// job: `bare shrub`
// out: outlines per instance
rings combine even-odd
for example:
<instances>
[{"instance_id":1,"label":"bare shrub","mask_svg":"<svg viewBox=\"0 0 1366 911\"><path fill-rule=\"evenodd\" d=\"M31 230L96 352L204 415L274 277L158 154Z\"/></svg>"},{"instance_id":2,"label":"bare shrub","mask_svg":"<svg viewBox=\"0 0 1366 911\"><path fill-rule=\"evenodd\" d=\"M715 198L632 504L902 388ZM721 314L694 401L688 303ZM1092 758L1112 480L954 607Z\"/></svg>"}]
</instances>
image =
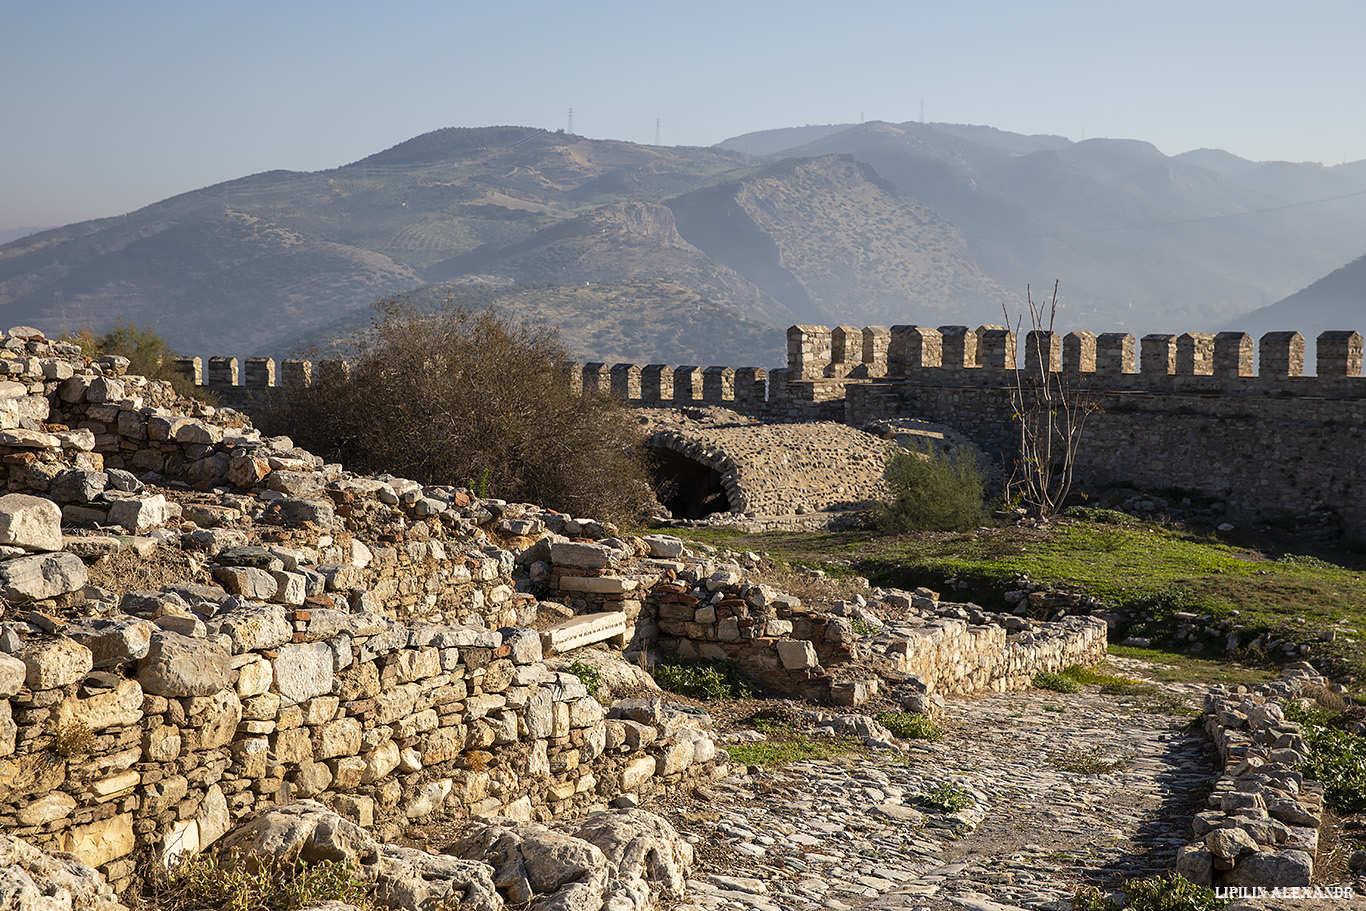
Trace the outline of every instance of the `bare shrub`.
<instances>
[{"instance_id":1,"label":"bare shrub","mask_svg":"<svg viewBox=\"0 0 1366 911\"><path fill-rule=\"evenodd\" d=\"M1091 392L1054 364L1039 349L1042 337L1053 334L1057 309L1058 282L1055 282L1051 303L1047 308L1035 302L1027 288L1027 306L1031 329L1025 345L1035 345L1035 370L1015 369L1010 389L1018 446L1014 468L1006 484L1007 500L1017 499L1038 518L1049 519L1062 508L1071 490L1077 454L1087 419L1100 409ZM1018 337L1021 321L1017 319L1014 327ZM1006 310L1007 326L1011 315Z\"/></svg>"},{"instance_id":2,"label":"bare shrub","mask_svg":"<svg viewBox=\"0 0 1366 911\"><path fill-rule=\"evenodd\" d=\"M610 397L572 393L563 371L570 358L554 331L542 325L514 320L491 309L473 310L449 303L440 311L419 313L405 300L393 298L378 301L372 325L338 341L330 352L309 352L316 365L311 385L289 391L262 422L275 432L287 433L304 446L354 470L392 473L424 483L466 486L495 497L536 503L575 514L628 519L651 499L640 447L626 409ZM330 368L323 359L347 361L347 369Z\"/></svg>"}]
</instances>

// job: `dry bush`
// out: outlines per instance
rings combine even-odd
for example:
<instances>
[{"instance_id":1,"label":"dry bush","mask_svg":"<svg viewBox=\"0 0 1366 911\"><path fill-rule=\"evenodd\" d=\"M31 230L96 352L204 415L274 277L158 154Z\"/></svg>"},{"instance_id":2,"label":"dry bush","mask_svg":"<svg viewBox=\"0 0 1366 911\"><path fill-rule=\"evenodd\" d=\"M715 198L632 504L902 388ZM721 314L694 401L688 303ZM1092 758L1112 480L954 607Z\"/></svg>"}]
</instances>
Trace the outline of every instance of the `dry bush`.
<instances>
[{"instance_id":1,"label":"dry bush","mask_svg":"<svg viewBox=\"0 0 1366 911\"><path fill-rule=\"evenodd\" d=\"M315 373L309 388L289 391L263 422L274 432L287 433L304 446L354 470L392 473L424 483L468 486L480 494L539 504L583 516L630 519L652 499L639 446L626 410L611 397L573 394L562 370L570 358L554 332L542 325L516 321L490 309L477 311L450 304L440 311L417 313L407 301L389 298L376 304L377 315L369 327L339 341L329 353L314 353ZM318 360L328 357L349 362L349 369L330 369Z\"/></svg>"}]
</instances>

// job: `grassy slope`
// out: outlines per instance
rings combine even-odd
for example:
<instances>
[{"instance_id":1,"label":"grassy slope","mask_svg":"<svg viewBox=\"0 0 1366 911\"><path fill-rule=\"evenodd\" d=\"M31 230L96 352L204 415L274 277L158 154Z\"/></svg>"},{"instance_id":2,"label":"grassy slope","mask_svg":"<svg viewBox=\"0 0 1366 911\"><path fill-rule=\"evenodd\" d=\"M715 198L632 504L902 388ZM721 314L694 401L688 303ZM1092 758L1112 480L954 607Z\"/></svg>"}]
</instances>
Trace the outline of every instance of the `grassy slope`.
<instances>
[{"instance_id":1,"label":"grassy slope","mask_svg":"<svg viewBox=\"0 0 1366 911\"><path fill-rule=\"evenodd\" d=\"M684 536L739 550L763 550L791 563L820 567L833 574L865 575L874 585L905 587L924 584L946 592L945 583L951 579L967 582L970 588L947 596L1000 609L1005 586L1021 573L1048 588L1100 598L1113 607L1145 610L1159 622L1176 611L1189 611L1244 626L1244 642L1252 638L1251 631L1271 631L1294 642L1311 644L1313 656L1336 659L1349 673L1366 677L1366 664L1358 631L1366 631L1366 581L1344 556L1342 565L1314 557L1287 555L1275 559L1256 551L1232 547L1213 538L1155 526L1117 526L1067 520L1042 530L1012 527L974 533L884 535L867 532L742 534L720 531L680 531ZM1335 642L1322 641L1323 633L1336 632Z\"/></svg>"}]
</instances>

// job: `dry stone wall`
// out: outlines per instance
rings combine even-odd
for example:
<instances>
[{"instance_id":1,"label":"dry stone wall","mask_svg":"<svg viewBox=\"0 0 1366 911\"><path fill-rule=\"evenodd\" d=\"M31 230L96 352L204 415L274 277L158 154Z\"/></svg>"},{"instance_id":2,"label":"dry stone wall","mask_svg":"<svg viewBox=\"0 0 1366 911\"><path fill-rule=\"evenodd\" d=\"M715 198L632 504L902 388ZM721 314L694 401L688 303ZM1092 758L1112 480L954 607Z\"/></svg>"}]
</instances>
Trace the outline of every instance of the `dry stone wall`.
<instances>
[{"instance_id":1,"label":"dry stone wall","mask_svg":"<svg viewBox=\"0 0 1366 911\"><path fill-rule=\"evenodd\" d=\"M1205 698L1204 727L1218 750L1220 771L1206 809L1193 820L1193 834L1198 840L1180 850L1175 870L1197 886L1221 885L1248 888L1306 887L1312 882L1324 814L1322 786L1317 782L1305 781L1297 768L1304 762L1307 749L1298 724L1285 719L1284 705L1303 698L1310 689L1323 689L1327 682L1305 663L1274 683L1252 687L1215 688Z\"/></svg>"}]
</instances>

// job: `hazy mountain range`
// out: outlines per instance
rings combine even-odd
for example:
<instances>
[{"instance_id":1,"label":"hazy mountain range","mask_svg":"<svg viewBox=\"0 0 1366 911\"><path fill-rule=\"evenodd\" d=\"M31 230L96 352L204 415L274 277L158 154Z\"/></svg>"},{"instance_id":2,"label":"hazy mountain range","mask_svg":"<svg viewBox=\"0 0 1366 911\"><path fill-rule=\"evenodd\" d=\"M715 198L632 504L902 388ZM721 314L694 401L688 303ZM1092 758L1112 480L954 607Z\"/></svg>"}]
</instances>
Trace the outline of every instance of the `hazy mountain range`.
<instances>
[{"instance_id":1,"label":"hazy mountain range","mask_svg":"<svg viewBox=\"0 0 1366 911\"><path fill-rule=\"evenodd\" d=\"M1317 316L1307 298L1286 309L1269 307L1366 252L1366 161L1338 166L1251 162L1214 149L1167 157L1145 142L1020 135L972 125L873 123L773 130L736 137L711 148L645 146L517 127L436 130L344 167L322 172L266 172L174 197L125 215L41 231L0 246L0 305L9 324L29 323L51 332L124 320L154 327L183 353L280 354L363 322L378 296L409 292L423 306L454 299L548 319L585 359L776 365L783 360L782 329L791 324L1000 323L1003 303L1018 310L1028 284L1037 298L1061 279L1061 328L1176 332L1221 328L1256 309L1307 334ZM1366 263L1345 268L1334 286L1366 288ZM1354 317L1350 308L1323 315L1330 323Z\"/></svg>"}]
</instances>

